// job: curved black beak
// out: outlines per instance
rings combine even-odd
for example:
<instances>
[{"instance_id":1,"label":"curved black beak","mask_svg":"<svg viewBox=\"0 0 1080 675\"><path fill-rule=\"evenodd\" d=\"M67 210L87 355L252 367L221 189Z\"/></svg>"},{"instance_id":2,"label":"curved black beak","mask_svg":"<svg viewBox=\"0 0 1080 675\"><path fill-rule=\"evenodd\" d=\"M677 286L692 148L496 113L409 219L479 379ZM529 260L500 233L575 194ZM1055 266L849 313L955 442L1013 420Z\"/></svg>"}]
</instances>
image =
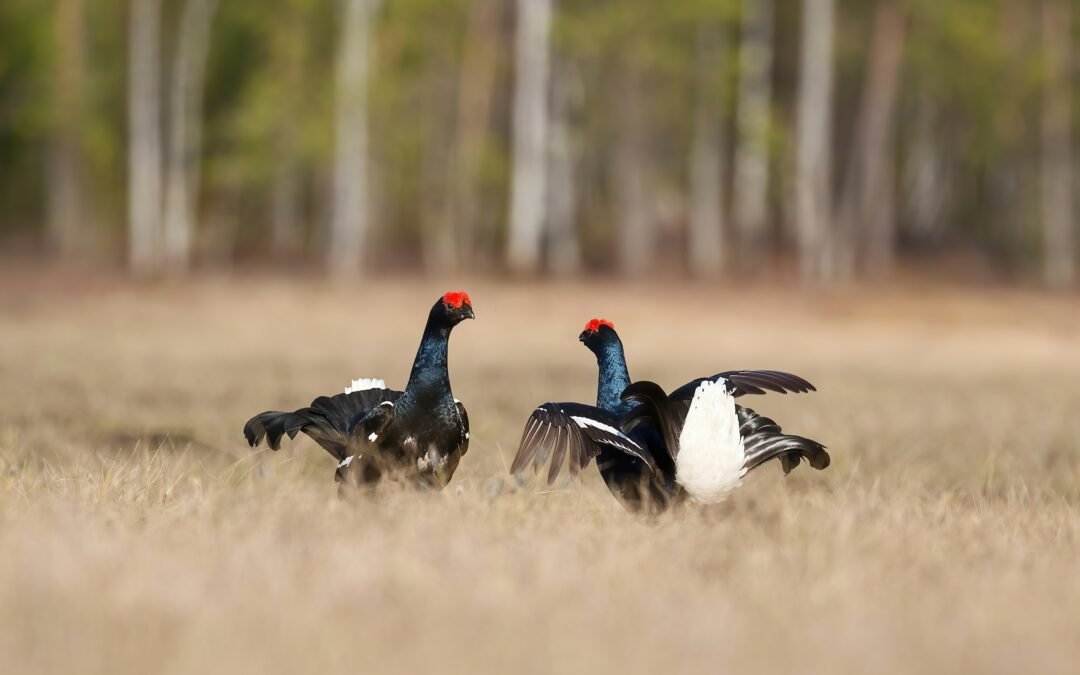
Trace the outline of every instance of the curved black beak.
<instances>
[{"instance_id":1,"label":"curved black beak","mask_svg":"<svg viewBox=\"0 0 1080 675\"><path fill-rule=\"evenodd\" d=\"M475 314L473 309L471 305L464 305L465 314L465 318L472 319L476 319Z\"/></svg>"},{"instance_id":2,"label":"curved black beak","mask_svg":"<svg viewBox=\"0 0 1080 675\"><path fill-rule=\"evenodd\" d=\"M583 331L579 336L579 341L584 342L591 333L590 331Z\"/></svg>"}]
</instances>

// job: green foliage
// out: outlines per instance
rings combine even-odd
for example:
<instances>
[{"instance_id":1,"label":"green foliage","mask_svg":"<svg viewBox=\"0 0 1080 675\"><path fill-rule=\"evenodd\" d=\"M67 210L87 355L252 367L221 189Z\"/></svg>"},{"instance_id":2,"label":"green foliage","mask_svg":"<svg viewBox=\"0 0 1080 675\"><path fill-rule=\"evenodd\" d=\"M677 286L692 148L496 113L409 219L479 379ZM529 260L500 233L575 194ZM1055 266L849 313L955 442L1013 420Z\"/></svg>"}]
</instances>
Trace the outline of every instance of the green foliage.
<instances>
[{"instance_id":1,"label":"green foliage","mask_svg":"<svg viewBox=\"0 0 1080 675\"><path fill-rule=\"evenodd\" d=\"M642 131L647 137L651 179L665 191L684 192L694 113L703 102L715 109L718 125L731 126L737 88L739 15L746 0L560 0L553 32L554 63L581 80L573 132L582 161L581 212L589 242L610 241L613 208L606 188L620 108L629 86L640 88ZM244 236L264 235L278 166L291 161L302 177L304 220L313 231L325 217L325 190L333 156L334 94L341 4L322 0L274 0L266 2L222 2L213 26L205 100L203 212L221 209L224 218L245 220ZM934 132L957 178L950 192L954 231L979 238L999 210L992 196L994 175L1030 164L1042 88L1037 11L1022 0L905 0L909 21L897 137L910 139L918 109L934 111ZM381 240L393 246L416 246L452 200L457 159L458 91L471 0L384 0L377 14L369 95L372 151ZM0 9L0 226L41 232L46 194L45 153L53 123L54 1L4 0ZM86 0L85 112L79 134L89 208L118 248L125 215L128 23L129 0ZM474 171L487 220L478 227L490 250L501 240L509 182L510 104L514 89L513 62L514 1L502 0L504 12L493 42L500 53L488 139ZM789 189L803 3L776 1L775 122L770 132L774 198L781 201ZM838 161L845 159L865 74L875 0L838 0L835 51ZM162 50L165 91L182 0L166 0Z\"/></svg>"},{"instance_id":2,"label":"green foliage","mask_svg":"<svg viewBox=\"0 0 1080 675\"><path fill-rule=\"evenodd\" d=\"M52 117L49 105L49 75L51 63L51 13L49 4L35 0L5 0L0 6L0 206L0 228L28 229L32 220L41 219L43 211L40 203L43 191L41 176L44 168L42 155Z\"/></svg>"}]
</instances>

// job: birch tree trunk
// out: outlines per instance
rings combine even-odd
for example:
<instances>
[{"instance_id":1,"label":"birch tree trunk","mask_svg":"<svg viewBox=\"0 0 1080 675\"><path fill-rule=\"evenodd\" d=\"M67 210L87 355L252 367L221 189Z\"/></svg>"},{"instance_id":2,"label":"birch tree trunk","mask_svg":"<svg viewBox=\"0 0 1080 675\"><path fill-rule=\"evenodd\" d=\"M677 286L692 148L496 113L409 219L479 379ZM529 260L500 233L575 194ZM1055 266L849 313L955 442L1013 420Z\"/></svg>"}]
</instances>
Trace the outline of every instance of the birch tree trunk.
<instances>
[{"instance_id":1,"label":"birch tree trunk","mask_svg":"<svg viewBox=\"0 0 1080 675\"><path fill-rule=\"evenodd\" d=\"M509 267L517 273L534 273L539 269L545 216L548 127L548 101L550 52L549 37L553 0L517 0L517 28L515 57L517 78L514 102L513 133L513 158L509 244Z\"/></svg>"},{"instance_id":2,"label":"birch tree trunk","mask_svg":"<svg viewBox=\"0 0 1080 675\"><path fill-rule=\"evenodd\" d=\"M173 65L172 92L169 121L168 162L166 169L164 221L164 255L169 267L178 272L187 271L191 261L201 164L202 113L206 64L209 48L211 24L218 0L188 0L182 13L175 60Z\"/></svg>"},{"instance_id":3,"label":"birch tree trunk","mask_svg":"<svg viewBox=\"0 0 1080 675\"><path fill-rule=\"evenodd\" d=\"M471 257L477 246L476 233L478 222L482 217L482 169L490 131L491 118L496 89L500 55L499 34L505 0L473 0L470 5L458 93L455 170L453 178L452 219L447 250L445 256L450 268L471 267L474 262Z\"/></svg>"},{"instance_id":4,"label":"birch tree trunk","mask_svg":"<svg viewBox=\"0 0 1080 675\"><path fill-rule=\"evenodd\" d=\"M613 158L615 166L613 170L615 209L617 221L617 264L620 273L627 277L635 277L652 270L655 245L650 204L647 194L644 113L641 86L633 72L625 72L619 91L616 114L616 143Z\"/></svg>"},{"instance_id":5,"label":"birch tree trunk","mask_svg":"<svg viewBox=\"0 0 1080 675\"><path fill-rule=\"evenodd\" d=\"M866 228L867 259L871 270L881 272L891 267L895 252L894 214L889 212L893 204L879 201L891 194L892 190L886 191L885 181L893 176L892 168L886 164L896 162L893 123L903 57L907 18L900 0L880 0L876 8L870 42L871 47L851 158L848 165L839 214L839 238L836 243L838 275L849 278L854 273L861 226Z\"/></svg>"},{"instance_id":6,"label":"birch tree trunk","mask_svg":"<svg viewBox=\"0 0 1080 675\"><path fill-rule=\"evenodd\" d=\"M1042 7L1043 46L1045 51L1046 77L1044 87L1041 129L1041 208L1043 236L1043 275L1046 285L1057 288L1071 286L1076 280L1076 248L1072 185L1071 83L1071 6L1067 0L1043 0Z\"/></svg>"},{"instance_id":7,"label":"birch tree trunk","mask_svg":"<svg viewBox=\"0 0 1080 675\"><path fill-rule=\"evenodd\" d=\"M831 235L833 214L832 199L833 32L835 19L835 0L803 0L802 48L796 135L796 233L801 274L805 280L826 278L832 275Z\"/></svg>"},{"instance_id":8,"label":"birch tree trunk","mask_svg":"<svg viewBox=\"0 0 1080 675\"><path fill-rule=\"evenodd\" d=\"M576 111L581 103L579 94L580 84L573 66L563 58L557 73L553 74L551 127L548 160L548 197L549 267L556 276L566 277L578 274L581 266L581 246L577 218L577 192L575 183L578 165L573 123Z\"/></svg>"},{"instance_id":9,"label":"birch tree trunk","mask_svg":"<svg viewBox=\"0 0 1080 675\"><path fill-rule=\"evenodd\" d=\"M726 244L723 217L724 191L723 115L720 88L717 83L721 76L723 42L719 32L702 30L698 35L697 58L697 92L690 162L690 193L691 209L687 242L689 268L694 276L705 278L718 276L723 269Z\"/></svg>"},{"instance_id":10,"label":"birch tree trunk","mask_svg":"<svg viewBox=\"0 0 1080 675\"><path fill-rule=\"evenodd\" d=\"M56 117L50 145L47 166L47 229L50 249L67 258L79 251L80 245L80 221L82 217L80 128L83 108L85 15L84 0L60 0L57 5L53 33L56 57L54 69L52 102Z\"/></svg>"},{"instance_id":11,"label":"birch tree trunk","mask_svg":"<svg viewBox=\"0 0 1080 675\"><path fill-rule=\"evenodd\" d=\"M428 65L421 96L428 118L424 124L423 162L420 171L421 188L420 205L422 227L420 243L423 265L429 272L444 273L454 270L456 242L452 226L453 195L454 181L453 156L454 148L447 142L454 134L455 79L450 71L448 59L438 59Z\"/></svg>"},{"instance_id":12,"label":"birch tree trunk","mask_svg":"<svg viewBox=\"0 0 1080 675\"><path fill-rule=\"evenodd\" d=\"M995 96L1004 101L1024 103L996 106L993 116L1000 149L988 175L987 208L991 214L990 224L1013 265L1020 266L1029 252L1032 228L1036 223L1039 207L1039 124L1030 125L1030 65L1035 43L1040 39L1041 16L1031 10L1031 0L1002 0L997 23L997 46L1005 65L995 86ZM944 164L941 149L935 144L927 144L928 149L937 151L939 163ZM936 185L946 187L946 181L939 180Z\"/></svg>"},{"instance_id":13,"label":"birch tree trunk","mask_svg":"<svg viewBox=\"0 0 1080 675\"><path fill-rule=\"evenodd\" d=\"M160 122L160 28L161 0L133 0L130 11L129 102L128 250L129 264L134 272L144 274L155 271L161 259L161 160L162 156Z\"/></svg>"},{"instance_id":14,"label":"birch tree trunk","mask_svg":"<svg viewBox=\"0 0 1080 675\"><path fill-rule=\"evenodd\" d=\"M284 258L296 254L301 249L301 186L300 173L297 164L294 135L292 131L280 131L277 141L276 164L274 169L273 190L271 209L271 248L275 257Z\"/></svg>"},{"instance_id":15,"label":"birch tree trunk","mask_svg":"<svg viewBox=\"0 0 1080 675\"><path fill-rule=\"evenodd\" d=\"M363 266L370 208L368 156L367 97L370 63L371 25L379 0L342 0L343 22L337 69L336 139L328 260L331 271L336 275L346 276L360 273Z\"/></svg>"},{"instance_id":16,"label":"birch tree trunk","mask_svg":"<svg viewBox=\"0 0 1080 675\"><path fill-rule=\"evenodd\" d=\"M271 210L271 248L275 256L283 258L296 254L300 249L302 237L300 220L301 180L298 153L298 120L300 113L298 103L303 95L305 50L302 27L305 17L297 0L286 0L284 8L286 23L278 28L273 37L272 58L276 72L280 73L277 118L275 124L275 161Z\"/></svg>"},{"instance_id":17,"label":"birch tree trunk","mask_svg":"<svg viewBox=\"0 0 1080 675\"><path fill-rule=\"evenodd\" d=\"M772 87L771 83L773 16L772 0L744 0L742 11L742 31L740 51L740 73L737 118L738 135L735 160L734 199L733 208L739 240L740 263L752 265L760 255L766 237L768 197L768 136L770 127Z\"/></svg>"},{"instance_id":18,"label":"birch tree trunk","mask_svg":"<svg viewBox=\"0 0 1080 675\"><path fill-rule=\"evenodd\" d=\"M947 199L949 176L936 131L936 115L929 100L925 99L917 104L908 157L903 177L905 206L903 210L909 231L919 238L925 240L939 237L945 228L944 215Z\"/></svg>"}]
</instances>

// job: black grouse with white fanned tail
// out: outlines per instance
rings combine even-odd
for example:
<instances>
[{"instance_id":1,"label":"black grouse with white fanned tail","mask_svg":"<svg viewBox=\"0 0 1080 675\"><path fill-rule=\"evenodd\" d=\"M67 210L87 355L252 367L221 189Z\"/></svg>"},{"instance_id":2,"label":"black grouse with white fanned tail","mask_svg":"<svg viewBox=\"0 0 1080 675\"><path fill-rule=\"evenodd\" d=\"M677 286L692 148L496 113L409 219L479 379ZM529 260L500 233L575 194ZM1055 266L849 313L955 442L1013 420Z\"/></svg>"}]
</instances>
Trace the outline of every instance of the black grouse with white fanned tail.
<instances>
[{"instance_id":1,"label":"black grouse with white fanned tail","mask_svg":"<svg viewBox=\"0 0 1080 675\"><path fill-rule=\"evenodd\" d=\"M277 451L284 435L294 438L300 431L312 438L338 461L336 479L352 484L374 484L387 474L399 475L422 485L444 487L452 477L469 444L469 423L464 405L453 397L448 376L448 342L451 331L459 322L475 317L469 296L462 292L450 292L441 297L431 309L407 386L401 391L386 388L382 380L366 379L356 380L341 394L316 398L308 407L291 412L265 412L252 417L243 428L248 444L255 447L265 438L269 447Z\"/></svg>"},{"instance_id":2,"label":"black grouse with white fanned tail","mask_svg":"<svg viewBox=\"0 0 1080 675\"><path fill-rule=\"evenodd\" d=\"M814 468L825 469L831 459L823 446L815 441L785 433L774 421L735 403L735 398L750 394L812 392L816 388L803 378L779 371L730 371L691 381L668 394L658 385L647 381L631 382L622 344L611 321L592 319L579 338L596 355L599 368L597 404L593 406L577 403L547 403L537 408L527 422L511 472L517 474L531 465L537 469L550 461L547 480L554 483L568 457L571 474L576 474L595 458L599 471L613 494L631 510L661 510L687 496L702 502L722 501L749 471L772 459L779 459L786 474L804 459Z\"/></svg>"}]
</instances>

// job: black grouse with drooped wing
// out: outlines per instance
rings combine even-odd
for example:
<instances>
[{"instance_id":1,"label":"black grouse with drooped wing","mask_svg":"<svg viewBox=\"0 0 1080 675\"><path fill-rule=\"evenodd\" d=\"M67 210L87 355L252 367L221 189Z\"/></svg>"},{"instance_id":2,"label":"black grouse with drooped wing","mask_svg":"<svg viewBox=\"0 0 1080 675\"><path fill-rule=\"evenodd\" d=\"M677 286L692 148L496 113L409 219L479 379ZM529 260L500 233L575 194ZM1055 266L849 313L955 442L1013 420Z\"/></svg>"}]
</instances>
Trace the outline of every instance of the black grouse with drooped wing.
<instances>
[{"instance_id":1,"label":"black grouse with drooped wing","mask_svg":"<svg viewBox=\"0 0 1080 675\"><path fill-rule=\"evenodd\" d=\"M290 412L266 411L251 418L244 427L244 436L253 448L264 439L272 450L279 450L282 437L294 438L301 432L312 438L338 461L336 479L352 484L375 484L386 474L396 474L424 485L443 487L450 481L469 444L469 420L464 406L453 397L448 374L448 344L451 331L461 321L475 317L469 295L453 291L440 298L431 309L405 391L386 389L381 380L358 380L342 394L318 397L307 407Z\"/></svg>"},{"instance_id":2,"label":"black grouse with drooped wing","mask_svg":"<svg viewBox=\"0 0 1080 675\"><path fill-rule=\"evenodd\" d=\"M668 395L655 383L644 381L631 383L623 347L611 321L592 319L578 338L596 355L599 368L597 406L574 403L547 403L537 408L527 422L511 472L517 474L531 465L537 470L550 460L548 482L554 482L568 457L571 474L579 473L593 458L610 491L631 510L660 510L686 497L680 482L678 458L681 435L696 393L704 382L723 382L732 397L777 393L802 393L816 391L812 384L800 377L779 371L728 371L689 382ZM730 414L735 416L744 455L743 474L772 459L779 458L786 474L806 458L815 469L827 468L830 458L822 445L807 438L785 434L774 421L744 407L733 404Z\"/></svg>"}]
</instances>

